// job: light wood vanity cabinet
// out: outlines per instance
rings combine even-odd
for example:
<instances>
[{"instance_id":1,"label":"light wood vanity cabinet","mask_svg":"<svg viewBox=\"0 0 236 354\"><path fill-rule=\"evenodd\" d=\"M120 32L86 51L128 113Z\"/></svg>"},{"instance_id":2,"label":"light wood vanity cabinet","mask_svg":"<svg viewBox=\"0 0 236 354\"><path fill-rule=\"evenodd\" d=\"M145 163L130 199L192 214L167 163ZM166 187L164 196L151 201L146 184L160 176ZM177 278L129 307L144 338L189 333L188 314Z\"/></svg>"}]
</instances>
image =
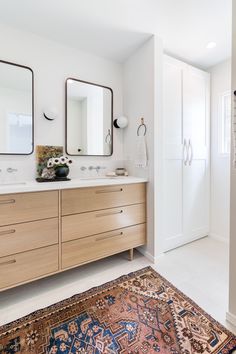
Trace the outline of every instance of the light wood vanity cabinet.
<instances>
[{"instance_id":1,"label":"light wood vanity cabinet","mask_svg":"<svg viewBox=\"0 0 236 354\"><path fill-rule=\"evenodd\" d=\"M146 188L145 184L132 184L128 185L107 186L69 190L62 190L62 269L73 267L77 265L82 264L143 245L146 239L145 227L146 219L146 207L145 203L146 195Z\"/></svg>"},{"instance_id":2,"label":"light wood vanity cabinet","mask_svg":"<svg viewBox=\"0 0 236 354\"><path fill-rule=\"evenodd\" d=\"M52 218L43 220L17 224L13 225L5 226L0 227L0 257L13 254L31 250L48 246L58 244L58 218Z\"/></svg>"},{"instance_id":3,"label":"light wood vanity cabinet","mask_svg":"<svg viewBox=\"0 0 236 354\"><path fill-rule=\"evenodd\" d=\"M57 272L59 269L59 264L58 260L59 256L59 191L50 191L44 192L23 193L0 196L0 290L20 284Z\"/></svg>"},{"instance_id":4,"label":"light wood vanity cabinet","mask_svg":"<svg viewBox=\"0 0 236 354\"><path fill-rule=\"evenodd\" d=\"M51 274L58 271L58 245L55 245L47 247L41 248L26 252L20 253L6 257L0 258L0 274L1 288L6 288L14 286L38 278Z\"/></svg>"},{"instance_id":5,"label":"light wood vanity cabinet","mask_svg":"<svg viewBox=\"0 0 236 354\"><path fill-rule=\"evenodd\" d=\"M113 186L102 186L89 188L85 188L66 190L62 190L62 215L67 215L98 210L141 203L145 203L146 196L146 192L145 183L139 184L132 184Z\"/></svg>"},{"instance_id":6,"label":"light wood vanity cabinet","mask_svg":"<svg viewBox=\"0 0 236 354\"><path fill-rule=\"evenodd\" d=\"M136 204L128 206L120 206L122 207L108 209L85 213L71 215L62 217L62 240L63 242L97 234L116 229L128 227L132 225L140 224L145 223L146 217L145 208L145 204Z\"/></svg>"},{"instance_id":7,"label":"light wood vanity cabinet","mask_svg":"<svg viewBox=\"0 0 236 354\"><path fill-rule=\"evenodd\" d=\"M7 195L0 195L0 291L74 267L143 245L146 241L146 187L145 183L114 186L89 187L56 191L31 192Z\"/></svg>"},{"instance_id":8,"label":"light wood vanity cabinet","mask_svg":"<svg viewBox=\"0 0 236 354\"><path fill-rule=\"evenodd\" d=\"M145 224L138 225L132 226L122 229L120 229L92 236L83 238L69 242L62 243L62 267L65 268L72 267L78 264L83 264L92 261L100 259L104 257L140 246L145 243Z\"/></svg>"},{"instance_id":9,"label":"light wood vanity cabinet","mask_svg":"<svg viewBox=\"0 0 236 354\"><path fill-rule=\"evenodd\" d=\"M0 195L0 226L13 224L31 221L51 218L52 217L58 217L58 191L50 191L48 192L42 192L24 193L5 195Z\"/></svg>"}]
</instances>

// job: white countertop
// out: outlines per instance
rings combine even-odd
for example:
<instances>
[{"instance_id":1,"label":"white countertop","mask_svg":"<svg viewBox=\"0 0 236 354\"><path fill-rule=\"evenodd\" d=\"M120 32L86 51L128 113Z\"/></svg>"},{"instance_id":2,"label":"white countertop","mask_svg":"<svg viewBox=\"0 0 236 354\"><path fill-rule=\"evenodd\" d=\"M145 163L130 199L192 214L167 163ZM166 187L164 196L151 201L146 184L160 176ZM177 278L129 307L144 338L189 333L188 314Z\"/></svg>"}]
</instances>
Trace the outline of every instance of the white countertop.
<instances>
[{"instance_id":1,"label":"white countertop","mask_svg":"<svg viewBox=\"0 0 236 354\"><path fill-rule=\"evenodd\" d=\"M17 193L32 192L54 190L68 189L77 188L94 187L99 186L107 186L114 185L127 184L144 183L149 181L145 178L142 178L129 176L127 177L107 177L80 179L73 179L69 181L53 182L39 182L35 181L17 182L9 184L0 184L0 195L7 194Z\"/></svg>"}]
</instances>

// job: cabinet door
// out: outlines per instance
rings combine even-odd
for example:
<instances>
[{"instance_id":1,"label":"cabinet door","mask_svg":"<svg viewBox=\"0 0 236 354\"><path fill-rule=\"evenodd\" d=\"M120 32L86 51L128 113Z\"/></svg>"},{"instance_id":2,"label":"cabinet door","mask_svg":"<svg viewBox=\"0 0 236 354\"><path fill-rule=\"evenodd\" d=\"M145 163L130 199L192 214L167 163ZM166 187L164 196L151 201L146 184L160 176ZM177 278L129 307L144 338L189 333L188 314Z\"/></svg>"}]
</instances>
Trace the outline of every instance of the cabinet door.
<instances>
[{"instance_id":1,"label":"cabinet door","mask_svg":"<svg viewBox=\"0 0 236 354\"><path fill-rule=\"evenodd\" d=\"M165 56L163 75L164 73L163 82L163 141L164 145L163 158L163 209L162 232L162 236L164 243L164 250L166 251L181 244L184 236L183 223L183 132L182 109L182 67L177 60Z\"/></svg>"},{"instance_id":2,"label":"cabinet door","mask_svg":"<svg viewBox=\"0 0 236 354\"><path fill-rule=\"evenodd\" d=\"M208 235L209 205L209 127L209 74L189 66L183 72L183 134L187 141L189 160L187 164L184 168L183 181L184 190L183 197L184 223L184 233L186 238L186 242Z\"/></svg>"}]
</instances>

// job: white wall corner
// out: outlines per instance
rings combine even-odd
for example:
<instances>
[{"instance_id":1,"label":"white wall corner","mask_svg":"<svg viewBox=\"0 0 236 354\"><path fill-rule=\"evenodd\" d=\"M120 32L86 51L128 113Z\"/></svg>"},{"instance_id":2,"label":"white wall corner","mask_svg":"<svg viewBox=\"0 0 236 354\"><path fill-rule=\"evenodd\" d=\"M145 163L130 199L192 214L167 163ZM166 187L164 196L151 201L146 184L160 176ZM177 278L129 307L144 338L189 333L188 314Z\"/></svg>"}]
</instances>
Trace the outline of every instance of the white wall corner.
<instances>
[{"instance_id":1,"label":"white wall corner","mask_svg":"<svg viewBox=\"0 0 236 354\"><path fill-rule=\"evenodd\" d=\"M159 108L161 100L158 100L159 107L156 102L156 94L159 97L160 88L161 84L160 79L161 75L157 75L161 67L162 57L162 48L161 41L155 36L153 36L139 48L128 58L124 64L123 90L124 96L124 113L129 119L129 124L127 128L124 132L124 154L125 164L130 174L142 177L148 177L147 196L147 212L148 216L147 225L147 249L144 254L151 262L155 262L155 239L157 235L155 228L156 209L154 200L156 191L155 188L155 182L158 178L155 174L155 164L156 156L154 151L154 147L156 138L155 131L155 124L157 112L157 108ZM136 142L137 128L141 117L144 117L147 128L147 135L146 137L148 153L148 168L141 170L136 168L134 163L136 156Z\"/></svg>"},{"instance_id":2,"label":"white wall corner","mask_svg":"<svg viewBox=\"0 0 236 354\"><path fill-rule=\"evenodd\" d=\"M226 315L226 320L234 326L236 327L236 315L233 314L229 312L227 312Z\"/></svg>"},{"instance_id":3,"label":"white wall corner","mask_svg":"<svg viewBox=\"0 0 236 354\"><path fill-rule=\"evenodd\" d=\"M160 253L157 255L155 255L155 256L148 252L145 247L140 247L139 246L138 251L154 264L156 264L159 259L163 256L166 254L164 253Z\"/></svg>"},{"instance_id":4,"label":"white wall corner","mask_svg":"<svg viewBox=\"0 0 236 354\"><path fill-rule=\"evenodd\" d=\"M153 263L157 262L156 261L155 257L150 253L147 251L145 247L140 247L139 246L138 251L143 255L149 260Z\"/></svg>"},{"instance_id":5,"label":"white wall corner","mask_svg":"<svg viewBox=\"0 0 236 354\"><path fill-rule=\"evenodd\" d=\"M217 233L212 233L210 232L208 236L209 237L215 240L225 243L225 244L229 245L229 239L221 235L215 234Z\"/></svg>"}]
</instances>

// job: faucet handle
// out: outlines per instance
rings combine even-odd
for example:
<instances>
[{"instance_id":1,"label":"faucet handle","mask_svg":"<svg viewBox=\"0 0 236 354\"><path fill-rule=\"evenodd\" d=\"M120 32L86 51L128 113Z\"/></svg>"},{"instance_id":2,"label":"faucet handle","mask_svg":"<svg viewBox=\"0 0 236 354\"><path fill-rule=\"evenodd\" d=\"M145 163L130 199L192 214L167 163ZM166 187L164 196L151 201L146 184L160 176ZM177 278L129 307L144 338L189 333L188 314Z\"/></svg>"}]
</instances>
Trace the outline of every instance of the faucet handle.
<instances>
[{"instance_id":1,"label":"faucet handle","mask_svg":"<svg viewBox=\"0 0 236 354\"><path fill-rule=\"evenodd\" d=\"M8 167L7 170L8 174L9 173L17 172L18 170L11 167Z\"/></svg>"}]
</instances>

